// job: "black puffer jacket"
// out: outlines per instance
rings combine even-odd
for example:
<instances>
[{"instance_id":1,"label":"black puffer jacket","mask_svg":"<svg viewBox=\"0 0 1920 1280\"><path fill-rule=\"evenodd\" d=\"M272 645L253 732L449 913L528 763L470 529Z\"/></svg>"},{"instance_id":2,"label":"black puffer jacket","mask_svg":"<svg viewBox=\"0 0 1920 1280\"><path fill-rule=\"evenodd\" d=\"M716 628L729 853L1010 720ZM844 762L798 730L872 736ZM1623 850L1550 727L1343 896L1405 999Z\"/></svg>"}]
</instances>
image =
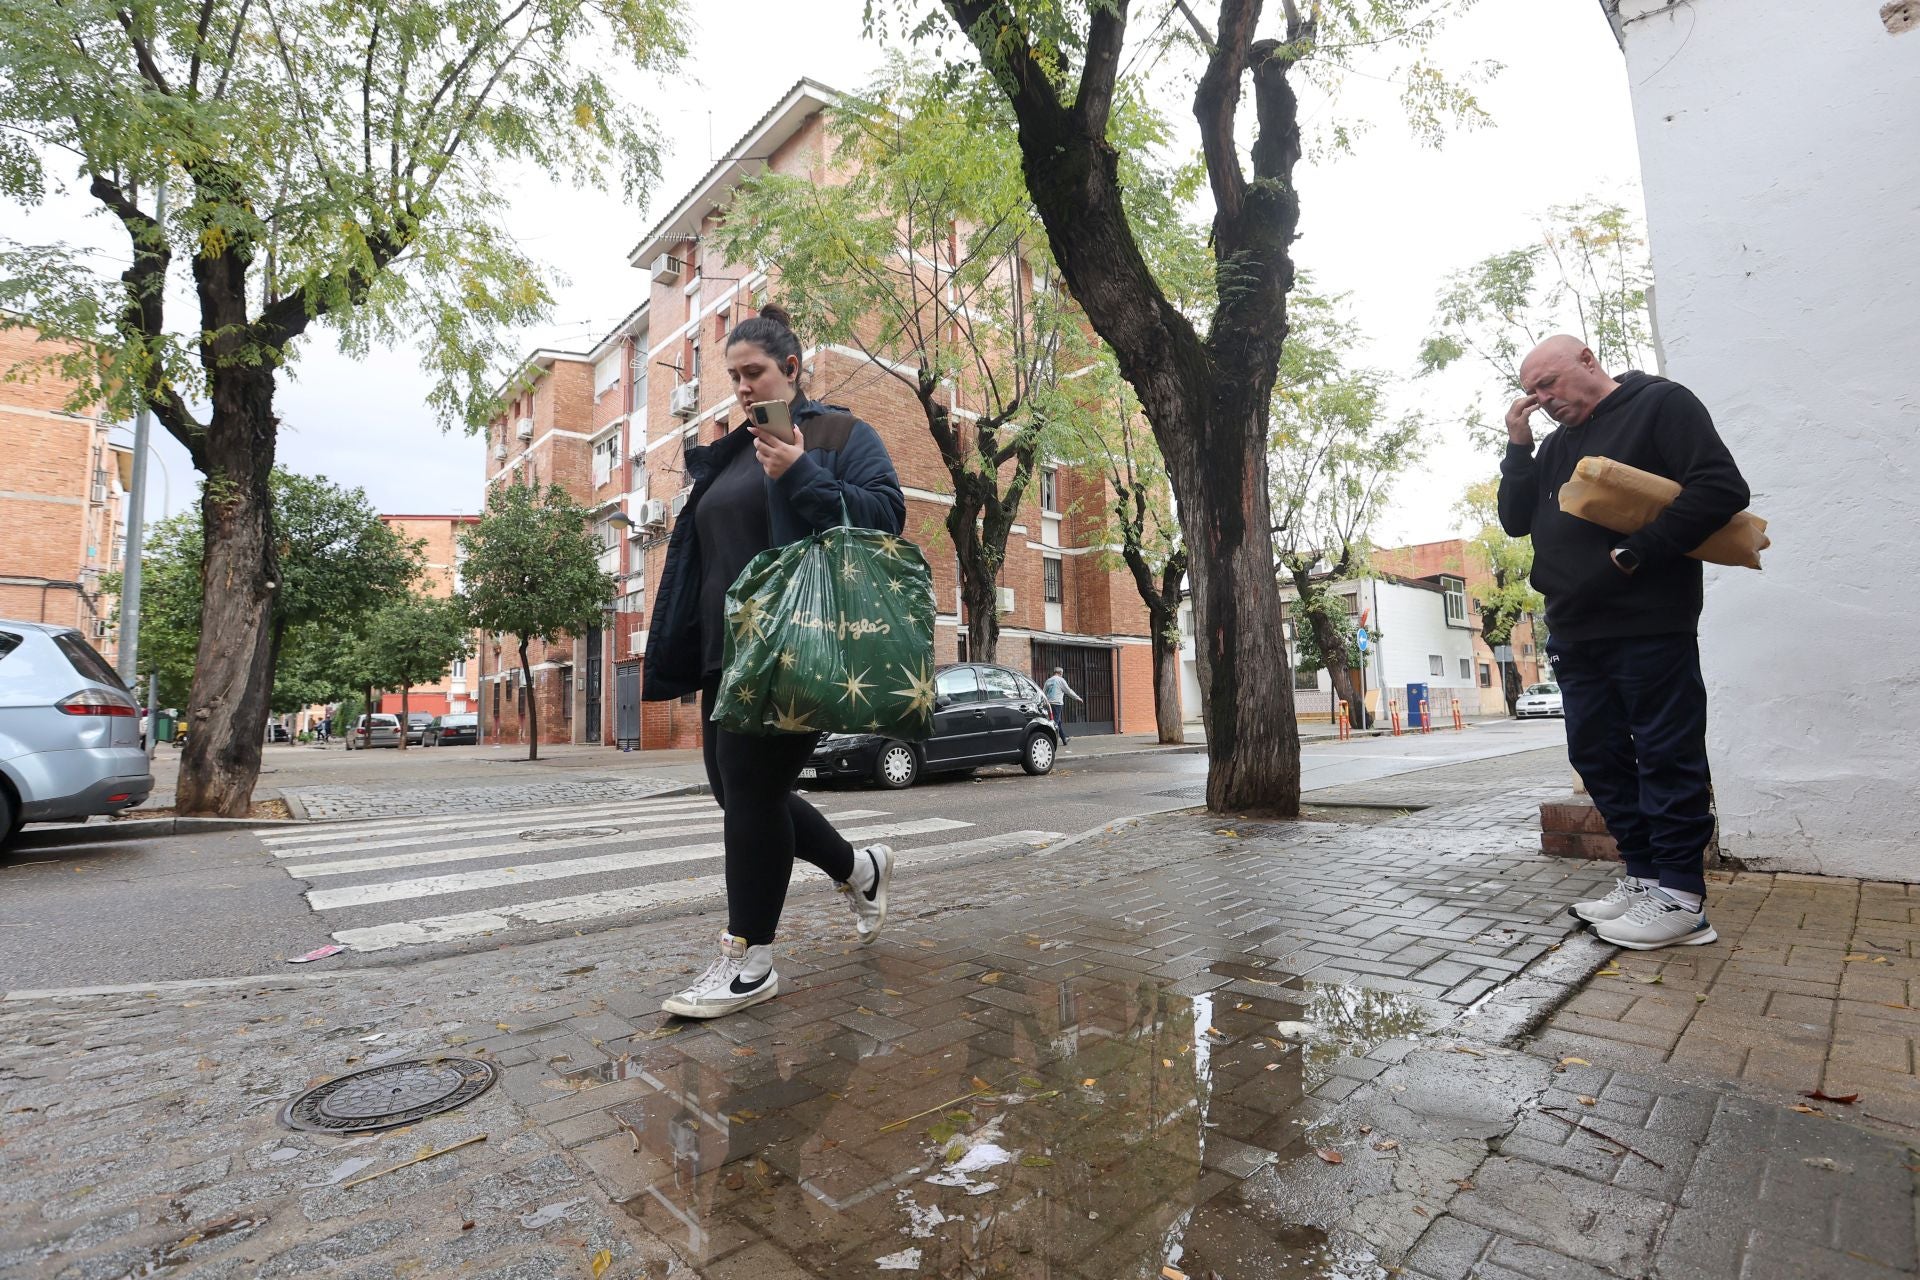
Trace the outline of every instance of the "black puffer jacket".
<instances>
[{"instance_id":1,"label":"black puffer jacket","mask_svg":"<svg viewBox=\"0 0 1920 1280\"><path fill-rule=\"evenodd\" d=\"M904 530L905 500L890 457L876 430L841 408L803 399L793 405L792 416L808 446L798 461L777 481L767 482L768 522L773 546L784 546L842 523L842 503L851 525L897 534ZM670 536L665 567L655 596L643 668L643 701L667 701L699 690L702 684L703 650L699 611L701 559L695 519L696 508L708 487L742 449L752 448L752 435L744 424L713 444L688 450L685 466L694 486Z\"/></svg>"}]
</instances>

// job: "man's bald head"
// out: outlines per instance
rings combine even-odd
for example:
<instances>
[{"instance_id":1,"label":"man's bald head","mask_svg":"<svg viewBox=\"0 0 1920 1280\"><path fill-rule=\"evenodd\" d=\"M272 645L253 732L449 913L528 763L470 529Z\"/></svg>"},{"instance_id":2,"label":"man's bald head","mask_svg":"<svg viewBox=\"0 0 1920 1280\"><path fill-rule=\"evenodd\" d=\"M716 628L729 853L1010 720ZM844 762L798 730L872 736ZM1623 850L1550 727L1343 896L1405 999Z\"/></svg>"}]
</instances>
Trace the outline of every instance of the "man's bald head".
<instances>
[{"instance_id":1,"label":"man's bald head","mask_svg":"<svg viewBox=\"0 0 1920 1280\"><path fill-rule=\"evenodd\" d=\"M1585 343L1577 337L1563 334L1549 337L1534 348L1520 364L1521 389L1562 426L1578 426L1590 416L1596 406L1619 386L1601 366Z\"/></svg>"}]
</instances>

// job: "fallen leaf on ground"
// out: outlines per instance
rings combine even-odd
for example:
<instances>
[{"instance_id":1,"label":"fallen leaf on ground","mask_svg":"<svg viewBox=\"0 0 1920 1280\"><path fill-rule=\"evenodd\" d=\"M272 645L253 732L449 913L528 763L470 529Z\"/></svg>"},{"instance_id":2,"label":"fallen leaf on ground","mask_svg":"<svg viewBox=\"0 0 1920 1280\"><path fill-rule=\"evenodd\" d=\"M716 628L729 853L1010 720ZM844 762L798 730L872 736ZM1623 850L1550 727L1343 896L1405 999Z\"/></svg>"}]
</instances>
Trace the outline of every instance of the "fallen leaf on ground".
<instances>
[{"instance_id":1,"label":"fallen leaf on ground","mask_svg":"<svg viewBox=\"0 0 1920 1280\"><path fill-rule=\"evenodd\" d=\"M1430 1215L1427 1209L1419 1205L1414 1205L1413 1211L1423 1217L1429 1217Z\"/></svg>"},{"instance_id":2,"label":"fallen leaf on ground","mask_svg":"<svg viewBox=\"0 0 1920 1280\"><path fill-rule=\"evenodd\" d=\"M462 1231L473 1230L476 1224L473 1220L467 1220L462 1223L461 1228Z\"/></svg>"},{"instance_id":3,"label":"fallen leaf on ground","mask_svg":"<svg viewBox=\"0 0 1920 1280\"><path fill-rule=\"evenodd\" d=\"M1321 1148L1316 1151L1318 1157L1327 1163L1337 1165L1343 1163L1343 1157L1339 1152L1330 1148Z\"/></svg>"},{"instance_id":4,"label":"fallen leaf on ground","mask_svg":"<svg viewBox=\"0 0 1920 1280\"><path fill-rule=\"evenodd\" d=\"M1161 1059L1161 1064L1163 1068L1171 1068L1173 1064L1172 1060L1167 1058Z\"/></svg>"},{"instance_id":5,"label":"fallen leaf on ground","mask_svg":"<svg viewBox=\"0 0 1920 1280\"><path fill-rule=\"evenodd\" d=\"M899 997L903 995L901 991L889 988L883 988L883 994L892 997Z\"/></svg>"},{"instance_id":6,"label":"fallen leaf on ground","mask_svg":"<svg viewBox=\"0 0 1920 1280\"><path fill-rule=\"evenodd\" d=\"M1597 1105L1597 1099L1591 1096L1583 1095L1579 1095L1577 1101L1584 1106L1593 1106Z\"/></svg>"},{"instance_id":7,"label":"fallen leaf on ground","mask_svg":"<svg viewBox=\"0 0 1920 1280\"><path fill-rule=\"evenodd\" d=\"M1790 1109L1796 1112L1805 1114L1820 1115L1825 1114L1817 1108L1803 1104L1796 1104Z\"/></svg>"},{"instance_id":8,"label":"fallen leaf on ground","mask_svg":"<svg viewBox=\"0 0 1920 1280\"><path fill-rule=\"evenodd\" d=\"M1854 953L1843 956L1843 963L1849 963L1859 961L1866 961L1874 958L1866 953Z\"/></svg>"},{"instance_id":9,"label":"fallen leaf on ground","mask_svg":"<svg viewBox=\"0 0 1920 1280\"><path fill-rule=\"evenodd\" d=\"M1052 1166L1054 1162L1051 1158L1041 1155L1026 1155L1020 1159L1021 1166L1033 1168L1043 1168Z\"/></svg>"},{"instance_id":10,"label":"fallen leaf on ground","mask_svg":"<svg viewBox=\"0 0 1920 1280\"><path fill-rule=\"evenodd\" d=\"M1474 1185L1470 1179L1455 1179L1454 1184L1462 1191L1469 1191L1474 1189Z\"/></svg>"},{"instance_id":11,"label":"fallen leaf on ground","mask_svg":"<svg viewBox=\"0 0 1920 1280\"><path fill-rule=\"evenodd\" d=\"M1097 1083L1097 1078L1085 1078L1082 1082L1082 1087L1089 1088L1095 1087Z\"/></svg>"},{"instance_id":12,"label":"fallen leaf on ground","mask_svg":"<svg viewBox=\"0 0 1920 1280\"><path fill-rule=\"evenodd\" d=\"M1454 1052L1478 1058L1485 1056L1478 1050L1465 1046L1456 1045L1452 1047Z\"/></svg>"},{"instance_id":13,"label":"fallen leaf on ground","mask_svg":"<svg viewBox=\"0 0 1920 1280\"><path fill-rule=\"evenodd\" d=\"M1368 1124L1363 1124L1358 1127L1358 1131L1363 1135L1372 1133L1372 1126Z\"/></svg>"},{"instance_id":14,"label":"fallen leaf on ground","mask_svg":"<svg viewBox=\"0 0 1920 1280\"><path fill-rule=\"evenodd\" d=\"M1392 1139L1383 1139L1372 1143L1372 1149L1379 1152L1390 1152L1398 1149L1400 1143Z\"/></svg>"},{"instance_id":15,"label":"fallen leaf on ground","mask_svg":"<svg viewBox=\"0 0 1920 1280\"><path fill-rule=\"evenodd\" d=\"M727 1190L741 1190L745 1184L745 1179L742 1173L735 1171L727 1176L723 1181Z\"/></svg>"},{"instance_id":16,"label":"fallen leaf on ground","mask_svg":"<svg viewBox=\"0 0 1920 1280\"><path fill-rule=\"evenodd\" d=\"M749 1046L737 1046L732 1051L733 1056L747 1057L750 1056L757 1056L757 1050Z\"/></svg>"},{"instance_id":17,"label":"fallen leaf on ground","mask_svg":"<svg viewBox=\"0 0 1920 1280\"><path fill-rule=\"evenodd\" d=\"M1803 1159L1803 1163L1808 1166L1834 1172L1838 1167L1837 1163L1830 1157L1808 1157Z\"/></svg>"},{"instance_id":18,"label":"fallen leaf on ground","mask_svg":"<svg viewBox=\"0 0 1920 1280\"><path fill-rule=\"evenodd\" d=\"M496 1028L501 1031L506 1032L511 1030L508 1024L501 1022L496 1022Z\"/></svg>"},{"instance_id":19,"label":"fallen leaf on ground","mask_svg":"<svg viewBox=\"0 0 1920 1280\"><path fill-rule=\"evenodd\" d=\"M1705 993L1700 993L1695 995L1696 1003L1705 1003L1709 997Z\"/></svg>"},{"instance_id":20,"label":"fallen leaf on ground","mask_svg":"<svg viewBox=\"0 0 1920 1280\"><path fill-rule=\"evenodd\" d=\"M1160 1273L1162 1280L1188 1280L1187 1274L1170 1265L1164 1266Z\"/></svg>"},{"instance_id":21,"label":"fallen leaf on ground","mask_svg":"<svg viewBox=\"0 0 1920 1280\"><path fill-rule=\"evenodd\" d=\"M979 981L985 984L995 984L1001 981L1005 974L996 971L985 974L980 977Z\"/></svg>"},{"instance_id":22,"label":"fallen leaf on ground","mask_svg":"<svg viewBox=\"0 0 1920 1280\"><path fill-rule=\"evenodd\" d=\"M982 1092L991 1091L993 1086L986 1080L976 1075L971 1078L970 1082L974 1089Z\"/></svg>"},{"instance_id":23,"label":"fallen leaf on ground","mask_svg":"<svg viewBox=\"0 0 1920 1280\"><path fill-rule=\"evenodd\" d=\"M1661 985L1664 981L1663 975L1657 973L1652 976L1643 980L1643 985Z\"/></svg>"},{"instance_id":24,"label":"fallen leaf on ground","mask_svg":"<svg viewBox=\"0 0 1920 1280\"><path fill-rule=\"evenodd\" d=\"M1563 1067L1574 1066L1590 1066L1591 1064L1588 1060L1575 1056L1567 1056L1559 1060L1559 1066Z\"/></svg>"},{"instance_id":25,"label":"fallen leaf on ground","mask_svg":"<svg viewBox=\"0 0 1920 1280\"><path fill-rule=\"evenodd\" d=\"M1613 964L1610 964L1605 967L1597 971L1594 976L1599 977L1616 977L1623 976L1623 971Z\"/></svg>"},{"instance_id":26,"label":"fallen leaf on ground","mask_svg":"<svg viewBox=\"0 0 1920 1280\"><path fill-rule=\"evenodd\" d=\"M603 1248L594 1254L590 1261L592 1276L597 1280L604 1275L611 1265L612 1257L610 1250Z\"/></svg>"},{"instance_id":27,"label":"fallen leaf on ground","mask_svg":"<svg viewBox=\"0 0 1920 1280\"><path fill-rule=\"evenodd\" d=\"M1860 1096L1858 1092L1841 1095L1830 1095L1818 1088L1808 1091L1803 1091L1801 1096L1817 1101L1828 1102L1844 1105L1852 1105L1857 1102Z\"/></svg>"}]
</instances>

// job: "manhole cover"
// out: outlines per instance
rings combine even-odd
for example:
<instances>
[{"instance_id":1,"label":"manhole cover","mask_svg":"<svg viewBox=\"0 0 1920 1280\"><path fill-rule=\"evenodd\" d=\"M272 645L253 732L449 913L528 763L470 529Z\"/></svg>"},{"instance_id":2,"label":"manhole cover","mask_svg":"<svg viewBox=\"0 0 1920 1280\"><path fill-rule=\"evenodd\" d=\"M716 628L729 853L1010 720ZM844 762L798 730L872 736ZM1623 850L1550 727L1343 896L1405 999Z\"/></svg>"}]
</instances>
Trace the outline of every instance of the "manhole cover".
<instances>
[{"instance_id":1,"label":"manhole cover","mask_svg":"<svg viewBox=\"0 0 1920 1280\"><path fill-rule=\"evenodd\" d=\"M386 1064L337 1078L298 1095L284 1107L279 1118L284 1125L297 1130L334 1133L378 1131L402 1126L462 1105L481 1095L494 1083L496 1072L491 1064L475 1060L451 1058L431 1061L411 1060Z\"/></svg>"},{"instance_id":2,"label":"manhole cover","mask_svg":"<svg viewBox=\"0 0 1920 1280\"><path fill-rule=\"evenodd\" d=\"M582 827L544 827L528 829L518 833L520 839L528 841L553 841L618 835L622 829L614 826L586 826Z\"/></svg>"}]
</instances>

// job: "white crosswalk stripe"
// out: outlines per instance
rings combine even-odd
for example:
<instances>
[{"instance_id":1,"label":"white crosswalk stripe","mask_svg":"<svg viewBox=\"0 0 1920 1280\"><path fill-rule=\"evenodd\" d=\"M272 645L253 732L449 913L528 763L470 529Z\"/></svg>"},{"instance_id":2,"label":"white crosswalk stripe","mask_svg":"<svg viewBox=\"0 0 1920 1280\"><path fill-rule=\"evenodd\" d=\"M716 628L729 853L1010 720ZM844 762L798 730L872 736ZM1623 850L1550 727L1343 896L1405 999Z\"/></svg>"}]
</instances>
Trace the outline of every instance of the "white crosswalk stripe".
<instances>
[{"instance_id":1,"label":"white crosswalk stripe","mask_svg":"<svg viewBox=\"0 0 1920 1280\"><path fill-rule=\"evenodd\" d=\"M398 922L393 924L342 930L332 934L335 940L356 950L369 951L482 936L521 926L573 923L724 894L724 876L710 875L695 878L512 905L508 907ZM901 855L901 867L908 871L931 862L972 853L1023 846L1038 848L1061 838L1061 832L1019 831L1001 835L905 850Z\"/></svg>"},{"instance_id":2,"label":"white crosswalk stripe","mask_svg":"<svg viewBox=\"0 0 1920 1280\"><path fill-rule=\"evenodd\" d=\"M372 849L409 846L425 841L465 838L478 833L510 831L556 826L604 824L614 819L659 814L711 812L715 807L709 796L695 796L666 801L638 801L615 805L512 812L499 815L446 819L390 820L378 823L344 825L323 833L303 833L294 835L266 834L262 838L279 858L305 857L335 849Z\"/></svg>"},{"instance_id":3,"label":"white crosswalk stripe","mask_svg":"<svg viewBox=\"0 0 1920 1280\"><path fill-rule=\"evenodd\" d=\"M680 795L582 805L430 815L330 825L326 829L262 833L270 854L292 879L311 882L305 895L314 911L351 913L334 933L335 940L359 950L379 950L615 916L724 894L722 818L709 795ZM856 845L884 840L894 845L904 868L963 855L1046 845L1058 833L1029 830L912 846L915 838L960 832L974 823L948 817L903 818L876 809L832 807L843 801L815 795L812 800L843 835ZM465 909L411 919L381 919L390 911L407 914L408 905L463 894ZM580 893L529 901L519 886L568 879L589 881ZM795 892L826 885L816 874L796 878ZM408 875L410 868L442 868L447 871Z\"/></svg>"}]
</instances>

